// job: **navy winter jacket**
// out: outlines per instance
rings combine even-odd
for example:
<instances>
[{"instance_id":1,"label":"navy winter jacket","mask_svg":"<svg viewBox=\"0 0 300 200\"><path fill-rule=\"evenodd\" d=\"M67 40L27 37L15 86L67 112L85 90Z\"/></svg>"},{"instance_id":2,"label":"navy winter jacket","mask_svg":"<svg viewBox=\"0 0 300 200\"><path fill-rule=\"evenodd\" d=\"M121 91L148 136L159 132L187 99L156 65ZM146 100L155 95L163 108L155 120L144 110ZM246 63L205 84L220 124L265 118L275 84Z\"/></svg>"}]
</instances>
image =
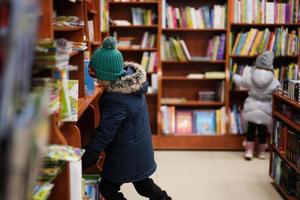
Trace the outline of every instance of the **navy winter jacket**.
<instances>
[{"instance_id":1,"label":"navy winter jacket","mask_svg":"<svg viewBox=\"0 0 300 200\"><path fill-rule=\"evenodd\" d=\"M91 139L86 148L98 153L105 150L106 156L102 173L102 177L112 182L118 183L133 182L142 180L153 174L156 169L156 164L154 160L154 153L152 145L151 134L145 94L148 88L145 71L136 63L125 63L124 68L126 75L112 82L102 95L99 102L101 120L99 125L96 129L94 136Z\"/></svg>"}]
</instances>

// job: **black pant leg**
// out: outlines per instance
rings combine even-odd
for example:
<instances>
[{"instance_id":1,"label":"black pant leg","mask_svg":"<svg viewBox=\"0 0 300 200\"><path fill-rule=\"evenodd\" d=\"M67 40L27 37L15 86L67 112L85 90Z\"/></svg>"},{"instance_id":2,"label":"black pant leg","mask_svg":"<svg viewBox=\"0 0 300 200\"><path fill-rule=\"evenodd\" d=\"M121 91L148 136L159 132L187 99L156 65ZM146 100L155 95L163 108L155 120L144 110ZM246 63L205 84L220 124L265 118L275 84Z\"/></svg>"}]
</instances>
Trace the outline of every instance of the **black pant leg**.
<instances>
[{"instance_id":1,"label":"black pant leg","mask_svg":"<svg viewBox=\"0 0 300 200\"><path fill-rule=\"evenodd\" d=\"M122 184L123 183L113 183L102 178L100 182L100 191L101 195L106 199L104 200L126 200L126 199L122 193L120 192L120 188Z\"/></svg>"},{"instance_id":2,"label":"black pant leg","mask_svg":"<svg viewBox=\"0 0 300 200\"><path fill-rule=\"evenodd\" d=\"M267 136L267 126L265 125L258 125L258 130L259 140L259 144L266 144Z\"/></svg>"},{"instance_id":3,"label":"black pant leg","mask_svg":"<svg viewBox=\"0 0 300 200\"><path fill-rule=\"evenodd\" d=\"M252 142L254 141L257 127L257 125L251 122L248 122L247 135L247 141Z\"/></svg>"},{"instance_id":4,"label":"black pant leg","mask_svg":"<svg viewBox=\"0 0 300 200\"><path fill-rule=\"evenodd\" d=\"M168 197L168 196L166 192L162 190L159 186L157 186L151 178L147 178L147 179L137 182L133 182L133 184L136 190L140 195L148 198L151 200L169 200L172 198Z\"/></svg>"}]
</instances>

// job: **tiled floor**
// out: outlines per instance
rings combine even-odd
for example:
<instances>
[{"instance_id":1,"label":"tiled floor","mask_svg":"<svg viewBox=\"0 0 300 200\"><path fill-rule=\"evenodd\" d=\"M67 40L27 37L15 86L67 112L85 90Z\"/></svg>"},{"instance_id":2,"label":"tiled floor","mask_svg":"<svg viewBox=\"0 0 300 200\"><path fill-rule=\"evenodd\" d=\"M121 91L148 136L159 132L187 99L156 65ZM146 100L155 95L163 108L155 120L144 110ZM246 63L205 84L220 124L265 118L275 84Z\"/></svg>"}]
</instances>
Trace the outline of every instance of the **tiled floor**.
<instances>
[{"instance_id":1,"label":"tiled floor","mask_svg":"<svg viewBox=\"0 0 300 200\"><path fill-rule=\"evenodd\" d=\"M153 178L158 184L170 194L174 200L282 200L280 196L271 184L271 180L268 175L269 159L261 160L255 159L251 161L246 161L242 158L243 152L214 152L192 151L156 151L156 160L158 168ZM128 200L142 200L146 198L139 197L131 184L126 184L122 186L122 191Z\"/></svg>"}]
</instances>

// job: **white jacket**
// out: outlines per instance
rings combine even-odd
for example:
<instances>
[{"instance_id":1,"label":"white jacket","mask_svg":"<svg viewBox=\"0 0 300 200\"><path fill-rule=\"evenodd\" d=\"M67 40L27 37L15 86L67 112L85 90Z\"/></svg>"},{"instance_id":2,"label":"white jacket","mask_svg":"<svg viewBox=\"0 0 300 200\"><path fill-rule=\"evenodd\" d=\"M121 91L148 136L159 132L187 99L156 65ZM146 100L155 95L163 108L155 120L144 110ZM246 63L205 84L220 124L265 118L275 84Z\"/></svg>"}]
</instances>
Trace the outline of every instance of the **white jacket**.
<instances>
[{"instance_id":1,"label":"white jacket","mask_svg":"<svg viewBox=\"0 0 300 200\"><path fill-rule=\"evenodd\" d=\"M233 76L233 80L237 85L248 89L248 95L249 95L244 103L244 107L242 113L242 117L244 128L247 126L247 122L251 122L257 124L263 124L268 126L269 131L271 131L272 125L272 93L281 86L280 85L279 81L275 79L274 74L270 71L265 70L247 66L245 68L242 77L236 74Z\"/></svg>"}]
</instances>

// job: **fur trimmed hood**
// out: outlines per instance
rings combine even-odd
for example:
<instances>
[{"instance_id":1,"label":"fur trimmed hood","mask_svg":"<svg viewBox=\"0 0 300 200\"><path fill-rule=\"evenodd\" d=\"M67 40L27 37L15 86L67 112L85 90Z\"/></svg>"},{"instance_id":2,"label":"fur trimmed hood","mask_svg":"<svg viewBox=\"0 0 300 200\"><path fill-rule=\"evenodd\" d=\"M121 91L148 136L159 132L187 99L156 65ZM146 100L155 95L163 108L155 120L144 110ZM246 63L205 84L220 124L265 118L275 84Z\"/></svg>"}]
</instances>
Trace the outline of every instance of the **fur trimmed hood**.
<instances>
[{"instance_id":1,"label":"fur trimmed hood","mask_svg":"<svg viewBox=\"0 0 300 200\"><path fill-rule=\"evenodd\" d=\"M106 90L107 92L118 93L126 94L135 93L140 93L139 91L143 90L142 91L142 93L146 92L148 87L147 82L146 73L139 64L132 62L124 62L124 70L127 72L130 68L133 73L125 73L125 75L116 80L112 81L109 85Z\"/></svg>"}]
</instances>

